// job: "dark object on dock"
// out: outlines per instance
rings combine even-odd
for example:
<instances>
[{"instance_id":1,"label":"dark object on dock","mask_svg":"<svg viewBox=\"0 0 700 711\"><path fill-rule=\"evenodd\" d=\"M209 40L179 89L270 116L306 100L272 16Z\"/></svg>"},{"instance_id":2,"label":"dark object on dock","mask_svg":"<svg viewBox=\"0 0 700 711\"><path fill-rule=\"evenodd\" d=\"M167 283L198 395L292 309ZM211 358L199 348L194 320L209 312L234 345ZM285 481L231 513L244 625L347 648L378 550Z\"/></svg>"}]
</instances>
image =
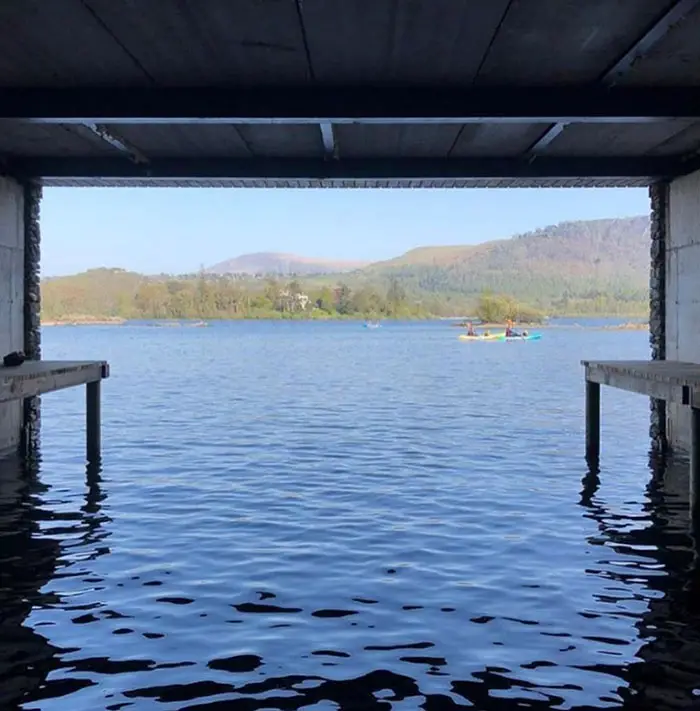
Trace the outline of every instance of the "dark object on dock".
<instances>
[{"instance_id":1,"label":"dark object on dock","mask_svg":"<svg viewBox=\"0 0 700 711\"><path fill-rule=\"evenodd\" d=\"M25 354L21 351L14 351L4 356L3 361L3 367L16 367L22 365L26 360Z\"/></svg>"},{"instance_id":2,"label":"dark object on dock","mask_svg":"<svg viewBox=\"0 0 700 711\"><path fill-rule=\"evenodd\" d=\"M700 533L700 364L663 360L650 361L581 361L585 368L586 388L586 456L590 467L597 468L600 454L600 384L645 395L656 399L690 408L690 462L689 483L690 515L692 527Z\"/></svg>"}]
</instances>

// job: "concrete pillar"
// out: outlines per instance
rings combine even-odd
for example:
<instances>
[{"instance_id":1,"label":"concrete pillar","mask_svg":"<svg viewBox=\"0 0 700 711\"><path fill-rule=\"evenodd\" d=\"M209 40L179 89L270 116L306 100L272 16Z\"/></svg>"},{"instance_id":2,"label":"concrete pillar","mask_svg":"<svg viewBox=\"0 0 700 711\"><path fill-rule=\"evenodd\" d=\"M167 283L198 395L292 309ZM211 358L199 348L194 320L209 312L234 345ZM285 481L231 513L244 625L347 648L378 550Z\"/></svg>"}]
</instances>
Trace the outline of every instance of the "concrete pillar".
<instances>
[{"instance_id":1,"label":"concrete pillar","mask_svg":"<svg viewBox=\"0 0 700 711\"><path fill-rule=\"evenodd\" d=\"M700 363L700 171L671 181L668 189L667 210L667 230L665 248L665 355L667 359ZM690 407L669 404L667 411L667 439L672 448L688 451L690 446Z\"/></svg>"},{"instance_id":2,"label":"concrete pillar","mask_svg":"<svg viewBox=\"0 0 700 711\"><path fill-rule=\"evenodd\" d=\"M40 208L43 190L39 184L29 182L24 187L24 331L23 335L24 351L28 358L35 360L41 359L40 289L40 248L41 244L40 221ZM35 451L38 446L40 430L40 397L34 397L25 401L23 410L24 438L24 451Z\"/></svg>"},{"instance_id":3,"label":"concrete pillar","mask_svg":"<svg viewBox=\"0 0 700 711\"><path fill-rule=\"evenodd\" d=\"M12 351L22 350L31 358L40 358L39 250L40 246L39 213L42 187L32 184L23 185L10 178L0 177L0 357ZM38 400L25 403L15 402L0 405L0 456L15 451L22 439L23 424L30 421L32 433L38 433Z\"/></svg>"},{"instance_id":4,"label":"concrete pillar","mask_svg":"<svg viewBox=\"0 0 700 711\"><path fill-rule=\"evenodd\" d=\"M651 186L649 192L651 206L650 225L651 240L650 249L650 336L651 358L655 360L665 360L666 356L666 248L668 224L668 205L669 187L667 183L656 183ZM650 430L651 448L654 453L663 453L667 448L666 405L664 401L651 398L650 403L651 407Z\"/></svg>"},{"instance_id":5,"label":"concrete pillar","mask_svg":"<svg viewBox=\"0 0 700 711\"><path fill-rule=\"evenodd\" d=\"M0 177L0 357L12 351L24 349L24 203L24 187L12 179ZM22 403L18 402L0 404L0 456L18 447L23 419Z\"/></svg>"}]
</instances>

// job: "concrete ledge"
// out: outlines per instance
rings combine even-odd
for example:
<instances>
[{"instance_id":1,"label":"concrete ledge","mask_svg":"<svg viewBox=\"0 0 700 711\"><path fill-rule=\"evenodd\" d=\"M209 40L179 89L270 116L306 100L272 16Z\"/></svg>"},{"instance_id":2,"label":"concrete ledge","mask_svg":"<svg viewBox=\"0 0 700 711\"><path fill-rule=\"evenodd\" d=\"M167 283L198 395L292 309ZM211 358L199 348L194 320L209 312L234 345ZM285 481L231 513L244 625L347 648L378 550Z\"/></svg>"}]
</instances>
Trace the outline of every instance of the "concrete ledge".
<instances>
[{"instance_id":1,"label":"concrete ledge","mask_svg":"<svg viewBox=\"0 0 700 711\"><path fill-rule=\"evenodd\" d=\"M28 361L20 366L11 368L0 367L0 402L5 402L33 397L46 393L62 389L99 381L109 376L109 365L103 361Z\"/></svg>"},{"instance_id":2,"label":"concrete ledge","mask_svg":"<svg viewBox=\"0 0 700 711\"><path fill-rule=\"evenodd\" d=\"M692 529L696 534L700 534L700 364L689 362L662 360L646 361L581 361L585 368L586 384L586 458L590 467L597 471L599 467L600 445L600 386L605 385L649 396L672 404L689 413L690 469L690 517Z\"/></svg>"},{"instance_id":3,"label":"concrete ledge","mask_svg":"<svg viewBox=\"0 0 700 711\"><path fill-rule=\"evenodd\" d=\"M586 371L585 376L587 381L649 396L656 399L687 406L700 406L700 364L664 360L666 361L582 361Z\"/></svg>"}]
</instances>

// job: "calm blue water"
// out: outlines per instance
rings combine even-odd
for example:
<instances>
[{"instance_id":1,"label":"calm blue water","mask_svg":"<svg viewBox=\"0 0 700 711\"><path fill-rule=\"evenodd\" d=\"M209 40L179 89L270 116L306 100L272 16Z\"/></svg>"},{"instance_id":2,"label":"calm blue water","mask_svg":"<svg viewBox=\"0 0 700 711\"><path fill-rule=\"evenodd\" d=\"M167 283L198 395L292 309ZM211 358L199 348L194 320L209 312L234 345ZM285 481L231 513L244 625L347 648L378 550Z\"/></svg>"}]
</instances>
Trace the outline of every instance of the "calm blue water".
<instances>
[{"instance_id":1,"label":"calm blue water","mask_svg":"<svg viewBox=\"0 0 700 711\"><path fill-rule=\"evenodd\" d=\"M700 641L690 554L683 466L654 483L648 461L648 400L610 389L603 392L603 447L600 477L588 474L583 458L583 387L580 359L647 358L648 333L552 328L539 343L459 343L456 329L444 323L392 324L368 331L356 323L251 323L213 324L211 328L69 327L44 329L44 359L109 359L113 375L103 386L103 472L86 472L84 462L84 394L81 388L44 397L41 472L0 485L0 708L65 710L96 709L453 709L688 708L699 680L690 650Z\"/></svg>"}]
</instances>

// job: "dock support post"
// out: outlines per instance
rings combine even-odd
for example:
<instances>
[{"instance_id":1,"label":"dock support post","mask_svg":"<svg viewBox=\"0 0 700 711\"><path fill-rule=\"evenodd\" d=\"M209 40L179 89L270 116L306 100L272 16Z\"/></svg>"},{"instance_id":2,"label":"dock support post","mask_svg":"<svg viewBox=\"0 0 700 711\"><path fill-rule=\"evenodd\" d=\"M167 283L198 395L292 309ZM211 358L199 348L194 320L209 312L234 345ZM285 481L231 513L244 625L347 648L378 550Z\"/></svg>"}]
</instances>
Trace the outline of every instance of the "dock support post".
<instances>
[{"instance_id":1,"label":"dock support post","mask_svg":"<svg viewBox=\"0 0 700 711\"><path fill-rule=\"evenodd\" d=\"M589 465L597 467L599 462L600 450L600 384L586 379L586 458Z\"/></svg>"},{"instance_id":2,"label":"dock support post","mask_svg":"<svg viewBox=\"0 0 700 711\"><path fill-rule=\"evenodd\" d=\"M691 407L691 426L690 457L690 489L689 493L691 525L694 530L700 531L700 409L695 407Z\"/></svg>"},{"instance_id":3,"label":"dock support post","mask_svg":"<svg viewBox=\"0 0 700 711\"><path fill-rule=\"evenodd\" d=\"M100 421L101 417L100 408L101 392L101 380L86 383L86 442L87 458L88 462L96 462L100 460L101 440L101 425Z\"/></svg>"}]
</instances>

